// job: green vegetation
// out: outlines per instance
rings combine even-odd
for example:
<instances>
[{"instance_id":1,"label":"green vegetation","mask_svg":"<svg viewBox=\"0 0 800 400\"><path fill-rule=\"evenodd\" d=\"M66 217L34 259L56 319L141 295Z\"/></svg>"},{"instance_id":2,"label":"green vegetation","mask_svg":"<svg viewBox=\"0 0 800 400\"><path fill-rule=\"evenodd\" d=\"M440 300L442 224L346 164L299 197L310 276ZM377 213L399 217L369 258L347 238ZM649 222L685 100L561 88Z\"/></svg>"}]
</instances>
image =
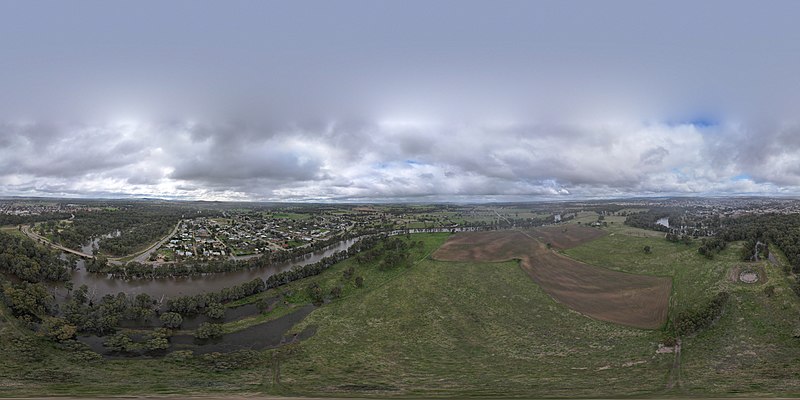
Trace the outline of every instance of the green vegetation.
<instances>
[{"instance_id":1,"label":"green vegetation","mask_svg":"<svg viewBox=\"0 0 800 400\"><path fill-rule=\"evenodd\" d=\"M6 272L14 275L27 282L58 281L65 281L69 279L69 262L59 259L59 253L49 250L22 236L0 231L0 272Z\"/></svg>"},{"instance_id":2,"label":"green vegetation","mask_svg":"<svg viewBox=\"0 0 800 400\"><path fill-rule=\"evenodd\" d=\"M346 396L376 395L467 396L564 396L661 393L664 386L664 376L672 361L672 356L654 356L660 332L627 328L586 318L554 302L514 263L470 263L440 262L424 259L413 267L404 271L401 279L393 279L377 287L367 284L364 291L320 308L293 329L298 332L308 326L317 326L316 335L292 349L281 349L280 383L275 385L277 392L309 395L336 394Z\"/></svg>"},{"instance_id":3,"label":"green vegetation","mask_svg":"<svg viewBox=\"0 0 800 400\"><path fill-rule=\"evenodd\" d=\"M296 213L278 212L273 213L267 213L267 215L273 218L287 219L298 220L303 220L311 218L313 214L303 213Z\"/></svg>"},{"instance_id":4,"label":"green vegetation","mask_svg":"<svg viewBox=\"0 0 800 400\"><path fill-rule=\"evenodd\" d=\"M438 262L427 257L446 240L449 234L422 234L398 237L306 276L272 282L281 285L245 288L202 298L173 301L173 309L217 315L227 307L254 303L266 312L225 324L204 324L192 333L198 338L211 338L278 318L310 303L322 305L291 330L295 334L314 327L316 334L305 340L271 350L199 355L180 350L160 358L171 332L162 329L145 336L124 330L105 338L119 353L144 354L141 358L102 359L71 338L79 326L96 326L99 331L120 314L154 318L151 298L122 299L110 296L90 305L83 300L83 287L73 291L75 316L62 319L45 317L41 334L31 333L26 322L11 317L11 310L0 303L0 348L7 357L0 365L0 396L256 393L361 397L413 396L561 397L594 396L720 396L737 394L790 395L800 393L797 366L800 359L800 339L793 336L800 325L800 305L782 268L788 262L774 249L779 265L763 261L748 264L765 270L767 281L748 285L731 280L729 271L744 264L739 260L742 242L732 242L709 258L698 252L699 241L673 243L638 228L623 226L621 216L605 216L610 234L562 253L588 263L626 272L674 277L669 324L664 330L642 330L589 319L551 300L515 262L491 263ZM682 315L699 316L693 330L680 330L683 348L676 365L673 353L657 354L656 350L679 328L675 318ZM18 315L42 313L38 300L18 300L31 309ZM181 315L161 314L164 325L179 327ZM87 308L99 317L85 321L75 317ZM711 313L704 307L716 304ZM724 295L726 302L714 301Z\"/></svg>"},{"instance_id":5,"label":"green vegetation","mask_svg":"<svg viewBox=\"0 0 800 400\"><path fill-rule=\"evenodd\" d=\"M673 328L684 333L678 378L674 389L674 394L711 395L727 395L741 393L757 395L794 394L800 392L800 383L796 374L800 359L800 339L792 334L800 325L800 302L791 289L792 280L784 274L785 259L772 249L778 261L778 266L765 261L746 264L765 268L768 283L748 284L734 282L730 275L732 270L740 265L741 242L732 242L711 260L698 252L698 243L693 241L690 245L669 242L663 239L630 237L618 235L607 236L565 252L569 256L597 265L628 272L667 275L673 276L673 291L670 314L672 322L667 331L667 336L673 335ZM682 332L681 323L673 323L682 316L704 321L694 333ZM644 256L640 250L645 245L651 246L652 254ZM724 301L720 308L714 306Z\"/></svg>"},{"instance_id":6,"label":"green vegetation","mask_svg":"<svg viewBox=\"0 0 800 400\"><path fill-rule=\"evenodd\" d=\"M619 234L611 234L578 247L566 250L562 253L568 256L590 264L630 273L666 276L673 277L673 292L670 312L671 316L693 306L707 302L718 292L722 290L727 272L738 260L738 251L739 245L735 244L730 246L713 260L708 260L697 252L698 246L694 241L689 244L670 242L662 238L633 237ZM644 254L642 250L645 246L650 246L651 250L650 254Z\"/></svg>"},{"instance_id":7,"label":"green vegetation","mask_svg":"<svg viewBox=\"0 0 800 400\"><path fill-rule=\"evenodd\" d=\"M72 249L79 249L93 239L102 237L99 243L99 249L101 253L114 256L126 256L145 249L148 245L158 240L169 233L175 226L179 220L189 210L180 206L151 204L126 204L125 206L88 211L74 212L74 219L67 221L48 220L37 225L36 229L40 235L47 237L55 242Z\"/></svg>"},{"instance_id":8,"label":"green vegetation","mask_svg":"<svg viewBox=\"0 0 800 400\"><path fill-rule=\"evenodd\" d=\"M204 322L195 330L195 337L202 339L207 339L219 337L224 334L224 327L220 324Z\"/></svg>"}]
</instances>

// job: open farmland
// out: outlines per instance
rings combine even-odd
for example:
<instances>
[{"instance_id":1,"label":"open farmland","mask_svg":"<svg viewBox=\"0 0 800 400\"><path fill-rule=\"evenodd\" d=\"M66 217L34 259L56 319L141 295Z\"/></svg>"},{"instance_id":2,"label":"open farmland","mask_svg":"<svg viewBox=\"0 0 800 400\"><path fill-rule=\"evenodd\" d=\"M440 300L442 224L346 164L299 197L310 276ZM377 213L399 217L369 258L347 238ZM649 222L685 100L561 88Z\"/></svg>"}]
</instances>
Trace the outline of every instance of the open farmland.
<instances>
[{"instance_id":1,"label":"open farmland","mask_svg":"<svg viewBox=\"0 0 800 400\"><path fill-rule=\"evenodd\" d=\"M524 271L554 299L578 312L597 319L634 327L653 329L660 327L666 322L671 288L671 278L663 277L629 274L593 266L564 256L553 251L527 233L516 231L499 231L495 232L468 232L454 235L432 255L435 259L444 261L497 262L518 259ZM571 240L578 243L580 235L575 235ZM557 238L552 232L548 232L552 237ZM562 240L563 244L570 240Z\"/></svg>"},{"instance_id":2,"label":"open farmland","mask_svg":"<svg viewBox=\"0 0 800 400\"><path fill-rule=\"evenodd\" d=\"M530 231L528 235L532 236L541 243L550 243L554 248L561 249L566 249L578 246L608 234L607 231L586 226L576 225L565 225L558 225L535 228Z\"/></svg>"}]
</instances>

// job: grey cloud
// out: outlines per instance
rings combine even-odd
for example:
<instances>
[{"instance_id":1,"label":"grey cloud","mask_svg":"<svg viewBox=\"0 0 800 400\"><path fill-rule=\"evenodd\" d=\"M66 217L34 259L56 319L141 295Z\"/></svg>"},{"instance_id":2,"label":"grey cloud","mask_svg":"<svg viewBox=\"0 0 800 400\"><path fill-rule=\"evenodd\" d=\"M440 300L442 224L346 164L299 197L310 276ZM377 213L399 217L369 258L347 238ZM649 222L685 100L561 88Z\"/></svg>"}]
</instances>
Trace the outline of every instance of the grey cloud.
<instances>
[{"instance_id":1,"label":"grey cloud","mask_svg":"<svg viewBox=\"0 0 800 400\"><path fill-rule=\"evenodd\" d=\"M133 164L143 157L147 151L147 144L142 140L119 140L119 132L103 127L90 127L77 125L59 126L47 124L17 125L5 124L2 128L7 144L0 148L0 172L28 175L39 177L78 177L90 173L107 171Z\"/></svg>"},{"instance_id":2,"label":"grey cloud","mask_svg":"<svg viewBox=\"0 0 800 400\"><path fill-rule=\"evenodd\" d=\"M640 156L640 162L644 165L656 165L660 164L663 160L669 153L669 151L663 147L659 146L654 148L647 151Z\"/></svg>"},{"instance_id":3,"label":"grey cloud","mask_svg":"<svg viewBox=\"0 0 800 400\"><path fill-rule=\"evenodd\" d=\"M769 4L683 1L664 3L621 1L576 4L563 2L489 1L317 2L160 2L3 2L0 15L17 15L0 25L0 69L0 194L21 193L139 195L219 199L323 199L556 197L667 193L800 192L800 128L795 109L800 100L795 71L800 70L800 33L794 17L800 10L798 2L778 1ZM697 115L715 120L711 126L693 125L690 120Z\"/></svg>"}]
</instances>

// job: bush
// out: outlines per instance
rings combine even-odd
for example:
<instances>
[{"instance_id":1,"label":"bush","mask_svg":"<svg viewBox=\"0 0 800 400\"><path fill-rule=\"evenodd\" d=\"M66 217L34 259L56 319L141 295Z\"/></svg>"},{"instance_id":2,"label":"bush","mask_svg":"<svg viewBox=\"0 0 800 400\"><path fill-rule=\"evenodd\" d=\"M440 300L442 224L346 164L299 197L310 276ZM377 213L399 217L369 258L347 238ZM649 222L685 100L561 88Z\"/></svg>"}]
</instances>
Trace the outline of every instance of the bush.
<instances>
[{"instance_id":1,"label":"bush","mask_svg":"<svg viewBox=\"0 0 800 400\"><path fill-rule=\"evenodd\" d=\"M195 332L195 337L201 339L206 339L220 337L224 334L222 324L218 324L205 322L199 326Z\"/></svg>"},{"instance_id":2,"label":"bush","mask_svg":"<svg viewBox=\"0 0 800 400\"><path fill-rule=\"evenodd\" d=\"M705 307L694 311L681 313L675 318L674 325L675 332L679 337L691 334L709 326L721 315L724 307L727 303L730 297L729 293L724 291L718 293Z\"/></svg>"},{"instance_id":3,"label":"bush","mask_svg":"<svg viewBox=\"0 0 800 400\"><path fill-rule=\"evenodd\" d=\"M180 327L182 323L182 318L180 314L173 312L166 312L159 317L163 325L168 328L176 329Z\"/></svg>"},{"instance_id":4,"label":"bush","mask_svg":"<svg viewBox=\"0 0 800 400\"><path fill-rule=\"evenodd\" d=\"M18 336L11 339L11 343L10 350L17 354L19 358L28 361L41 361L44 356L40 348L33 337L29 336Z\"/></svg>"},{"instance_id":5,"label":"bush","mask_svg":"<svg viewBox=\"0 0 800 400\"><path fill-rule=\"evenodd\" d=\"M40 329L41 334L57 342L63 342L74 338L77 332L76 326L69 324L64 318L46 317L43 322Z\"/></svg>"},{"instance_id":6,"label":"bush","mask_svg":"<svg viewBox=\"0 0 800 400\"><path fill-rule=\"evenodd\" d=\"M189 350L178 350L169 353L165 356L165 360L178 363L183 363L188 361L192 359L194 355L193 351Z\"/></svg>"},{"instance_id":7,"label":"bush","mask_svg":"<svg viewBox=\"0 0 800 400\"><path fill-rule=\"evenodd\" d=\"M145 350L152 352L158 351L165 350L169 348L169 340L168 338L172 336L172 331L168 329L164 328L157 328L147 336L143 345Z\"/></svg>"},{"instance_id":8,"label":"bush","mask_svg":"<svg viewBox=\"0 0 800 400\"><path fill-rule=\"evenodd\" d=\"M62 349L70 352L69 358L73 361L82 362L91 362L98 361L103 358L101 355L91 350L89 346L76 340L68 340L60 343L58 346Z\"/></svg>"},{"instance_id":9,"label":"bush","mask_svg":"<svg viewBox=\"0 0 800 400\"><path fill-rule=\"evenodd\" d=\"M309 297L315 305L321 305L324 301L323 292L321 288L318 283L313 283L307 286L307 293Z\"/></svg>"},{"instance_id":10,"label":"bush","mask_svg":"<svg viewBox=\"0 0 800 400\"><path fill-rule=\"evenodd\" d=\"M140 346L131 339L127 334L121 332L113 335L109 336L103 344L107 348L115 352L134 352L138 350Z\"/></svg>"},{"instance_id":11,"label":"bush","mask_svg":"<svg viewBox=\"0 0 800 400\"><path fill-rule=\"evenodd\" d=\"M206 316L213 319L219 319L224 317L225 313L225 307L220 303L211 303L206 306L205 311Z\"/></svg>"}]
</instances>

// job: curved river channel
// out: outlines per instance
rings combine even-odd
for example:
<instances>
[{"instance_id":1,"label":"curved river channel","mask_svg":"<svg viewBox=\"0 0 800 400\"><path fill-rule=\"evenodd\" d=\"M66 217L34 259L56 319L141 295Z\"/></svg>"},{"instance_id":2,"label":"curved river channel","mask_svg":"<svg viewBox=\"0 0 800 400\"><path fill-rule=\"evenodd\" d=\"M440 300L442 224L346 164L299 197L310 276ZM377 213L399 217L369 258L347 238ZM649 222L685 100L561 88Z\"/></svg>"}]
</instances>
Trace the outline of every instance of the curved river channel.
<instances>
[{"instance_id":1,"label":"curved river channel","mask_svg":"<svg viewBox=\"0 0 800 400\"><path fill-rule=\"evenodd\" d=\"M275 274L300 266L311 264L319 261L323 258L348 249L362 237L342 241L338 243L298 257L292 260L273 264L265 267L184 277L145 279L131 279L127 280L112 278L107 275L87 272L83 260L77 261L78 268L71 272L71 279L75 288L85 284L94 295L99 297L108 294L114 294L121 292L132 294L146 293L155 298L193 295L220 290L227 287L231 287L258 278L265 279ZM462 228L411 229L409 233L435 232L454 232L479 230L479 228L466 227ZM404 230L391 232L388 235L406 234Z\"/></svg>"},{"instance_id":2,"label":"curved river channel","mask_svg":"<svg viewBox=\"0 0 800 400\"><path fill-rule=\"evenodd\" d=\"M132 294L146 293L155 298L194 295L206 292L217 291L227 287L238 285L256 278L266 279L270 276L296 267L314 263L339 251L347 250L359 239L355 237L285 262L275 263L265 267L184 277L145 279L122 279L112 278L105 274L89 273L85 268L84 260L78 260L78 268L71 272L71 279L75 288L85 284L98 297L108 294L114 294L121 292Z\"/></svg>"}]
</instances>

